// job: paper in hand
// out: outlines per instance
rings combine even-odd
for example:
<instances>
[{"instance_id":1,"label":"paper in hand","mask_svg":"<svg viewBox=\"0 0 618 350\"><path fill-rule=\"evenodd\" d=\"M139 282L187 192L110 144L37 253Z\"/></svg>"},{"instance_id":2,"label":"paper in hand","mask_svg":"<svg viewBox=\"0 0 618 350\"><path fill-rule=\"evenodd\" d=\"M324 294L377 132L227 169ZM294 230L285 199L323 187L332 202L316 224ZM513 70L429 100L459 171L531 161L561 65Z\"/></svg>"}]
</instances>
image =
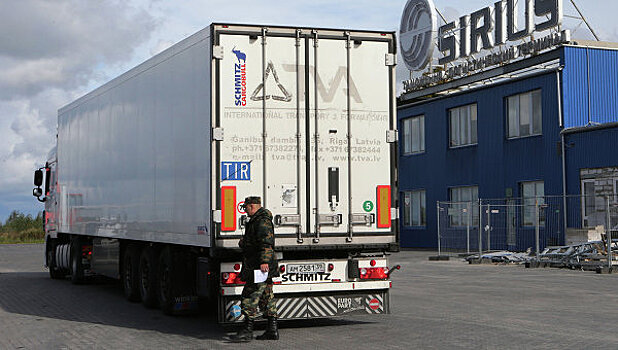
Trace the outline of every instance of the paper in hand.
<instances>
[{"instance_id":1,"label":"paper in hand","mask_svg":"<svg viewBox=\"0 0 618 350\"><path fill-rule=\"evenodd\" d=\"M254 283L258 283L265 282L268 276L268 272L263 272L259 269L255 270L254 271Z\"/></svg>"}]
</instances>

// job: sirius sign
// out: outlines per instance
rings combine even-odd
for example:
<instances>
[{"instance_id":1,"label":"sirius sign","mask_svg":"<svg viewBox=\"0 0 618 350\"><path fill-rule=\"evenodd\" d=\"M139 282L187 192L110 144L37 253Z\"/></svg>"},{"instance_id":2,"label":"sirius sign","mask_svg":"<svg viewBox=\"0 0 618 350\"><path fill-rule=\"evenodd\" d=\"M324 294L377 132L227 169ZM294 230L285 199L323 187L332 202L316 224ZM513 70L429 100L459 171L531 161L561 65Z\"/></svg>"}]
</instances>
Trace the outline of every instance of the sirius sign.
<instances>
[{"instance_id":1,"label":"sirius sign","mask_svg":"<svg viewBox=\"0 0 618 350\"><path fill-rule=\"evenodd\" d=\"M569 40L569 31L551 34L541 38L505 48L504 44L524 39L535 32L540 32L561 26L563 15L562 0L503 0L495 2L493 6L486 7L439 27L436 32L437 25L433 0L409 0L403 12L400 31L400 42L403 59L410 71L422 71L432 59L434 46L438 47L439 52L438 64L443 65L451 64L446 71L423 76L413 80L404 82L404 88L408 91L447 79L451 79L493 65L502 63L543 50ZM480 58L471 56L485 50L491 50L490 54ZM456 60L465 60L465 63L452 66ZM517 23L523 17L523 23ZM498 46L500 50L493 50Z\"/></svg>"}]
</instances>

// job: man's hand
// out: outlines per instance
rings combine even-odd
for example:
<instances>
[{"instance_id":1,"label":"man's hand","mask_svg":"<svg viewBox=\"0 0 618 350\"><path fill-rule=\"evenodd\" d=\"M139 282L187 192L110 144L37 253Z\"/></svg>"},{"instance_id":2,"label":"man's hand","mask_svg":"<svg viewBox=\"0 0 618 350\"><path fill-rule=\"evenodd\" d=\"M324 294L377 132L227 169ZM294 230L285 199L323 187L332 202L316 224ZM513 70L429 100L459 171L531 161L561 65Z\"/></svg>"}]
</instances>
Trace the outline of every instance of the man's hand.
<instances>
[{"instance_id":1,"label":"man's hand","mask_svg":"<svg viewBox=\"0 0 618 350\"><path fill-rule=\"evenodd\" d=\"M269 267L268 264L261 264L260 266L260 270L264 273L269 271Z\"/></svg>"}]
</instances>

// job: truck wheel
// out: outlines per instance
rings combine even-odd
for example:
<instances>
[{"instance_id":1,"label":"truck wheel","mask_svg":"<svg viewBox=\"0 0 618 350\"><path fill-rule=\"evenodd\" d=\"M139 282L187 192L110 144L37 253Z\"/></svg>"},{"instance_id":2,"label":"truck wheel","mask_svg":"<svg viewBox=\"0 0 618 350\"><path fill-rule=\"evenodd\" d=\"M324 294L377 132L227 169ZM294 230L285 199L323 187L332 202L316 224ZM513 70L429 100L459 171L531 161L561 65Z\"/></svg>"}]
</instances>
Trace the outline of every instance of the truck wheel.
<instances>
[{"instance_id":1,"label":"truck wheel","mask_svg":"<svg viewBox=\"0 0 618 350\"><path fill-rule=\"evenodd\" d=\"M82 284L84 281L84 270L82 262L81 241L79 238L77 238L71 241L71 256L70 260L71 264L71 282L74 284Z\"/></svg>"},{"instance_id":2,"label":"truck wheel","mask_svg":"<svg viewBox=\"0 0 618 350\"><path fill-rule=\"evenodd\" d=\"M158 281L159 279L158 298L159 304L162 310L165 314L172 315L174 304L174 287L175 279L173 257L171 249L167 247L162 250L162 251L159 257L158 266Z\"/></svg>"},{"instance_id":3,"label":"truck wheel","mask_svg":"<svg viewBox=\"0 0 618 350\"><path fill-rule=\"evenodd\" d=\"M55 279L62 279L67 275L61 269L57 267L56 258L56 248L57 244L51 240L46 244L48 244L47 255L47 263L49 270L50 278Z\"/></svg>"},{"instance_id":4,"label":"truck wheel","mask_svg":"<svg viewBox=\"0 0 618 350\"><path fill-rule=\"evenodd\" d=\"M139 250L134 246L129 246L125 249L123 257L122 274L121 275L125 297L130 301L135 302L140 301L140 288L139 267L140 259Z\"/></svg>"},{"instance_id":5,"label":"truck wheel","mask_svg":"<svg viewBox=\"0 0 618 350\"><path fill-rule=\"evenodd\" d=\"M152 247L147 247L141 252L139 267L140 294L143 305L149 308L154 308L158 305L157 289L158 285L157 280L157 269L156 250Z\"/></svg>"}]
</instances>

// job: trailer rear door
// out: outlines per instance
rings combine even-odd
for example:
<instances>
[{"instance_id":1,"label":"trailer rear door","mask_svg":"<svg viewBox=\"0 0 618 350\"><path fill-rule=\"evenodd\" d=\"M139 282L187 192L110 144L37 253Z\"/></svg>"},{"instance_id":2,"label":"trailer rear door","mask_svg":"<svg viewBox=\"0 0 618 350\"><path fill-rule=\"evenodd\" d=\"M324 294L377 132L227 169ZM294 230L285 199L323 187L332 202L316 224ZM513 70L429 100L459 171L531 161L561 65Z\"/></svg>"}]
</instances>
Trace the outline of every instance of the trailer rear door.
<instances>
[{"instance_id":1,"label":"trailer rear door","mask_svg":"<svg viewBox=\"0 0 618 350\"><path fill-rule=\"evenodd\" d=\"M388 65L386 58L393 51L392 34L384 35L371 33L283 28L266 29L253 27L230 26L216 31L215 44L222 56L213 61L217 84L215 125L219 141L215 141L214 167L218 169L215 180L217 195L213 204L222 211L218 237L234 237L242 233L243 227L240 205L246 196L261 195L265 207L272 211L277 226L278 244L314 244L333 243L332 237L351 243L363 236L389 236L379 242L392 242L394 233L392 210L395 194L394 184L395 144L387 142L387 132L393 128L393 66Z\"/></svg>"}]
</instances>

